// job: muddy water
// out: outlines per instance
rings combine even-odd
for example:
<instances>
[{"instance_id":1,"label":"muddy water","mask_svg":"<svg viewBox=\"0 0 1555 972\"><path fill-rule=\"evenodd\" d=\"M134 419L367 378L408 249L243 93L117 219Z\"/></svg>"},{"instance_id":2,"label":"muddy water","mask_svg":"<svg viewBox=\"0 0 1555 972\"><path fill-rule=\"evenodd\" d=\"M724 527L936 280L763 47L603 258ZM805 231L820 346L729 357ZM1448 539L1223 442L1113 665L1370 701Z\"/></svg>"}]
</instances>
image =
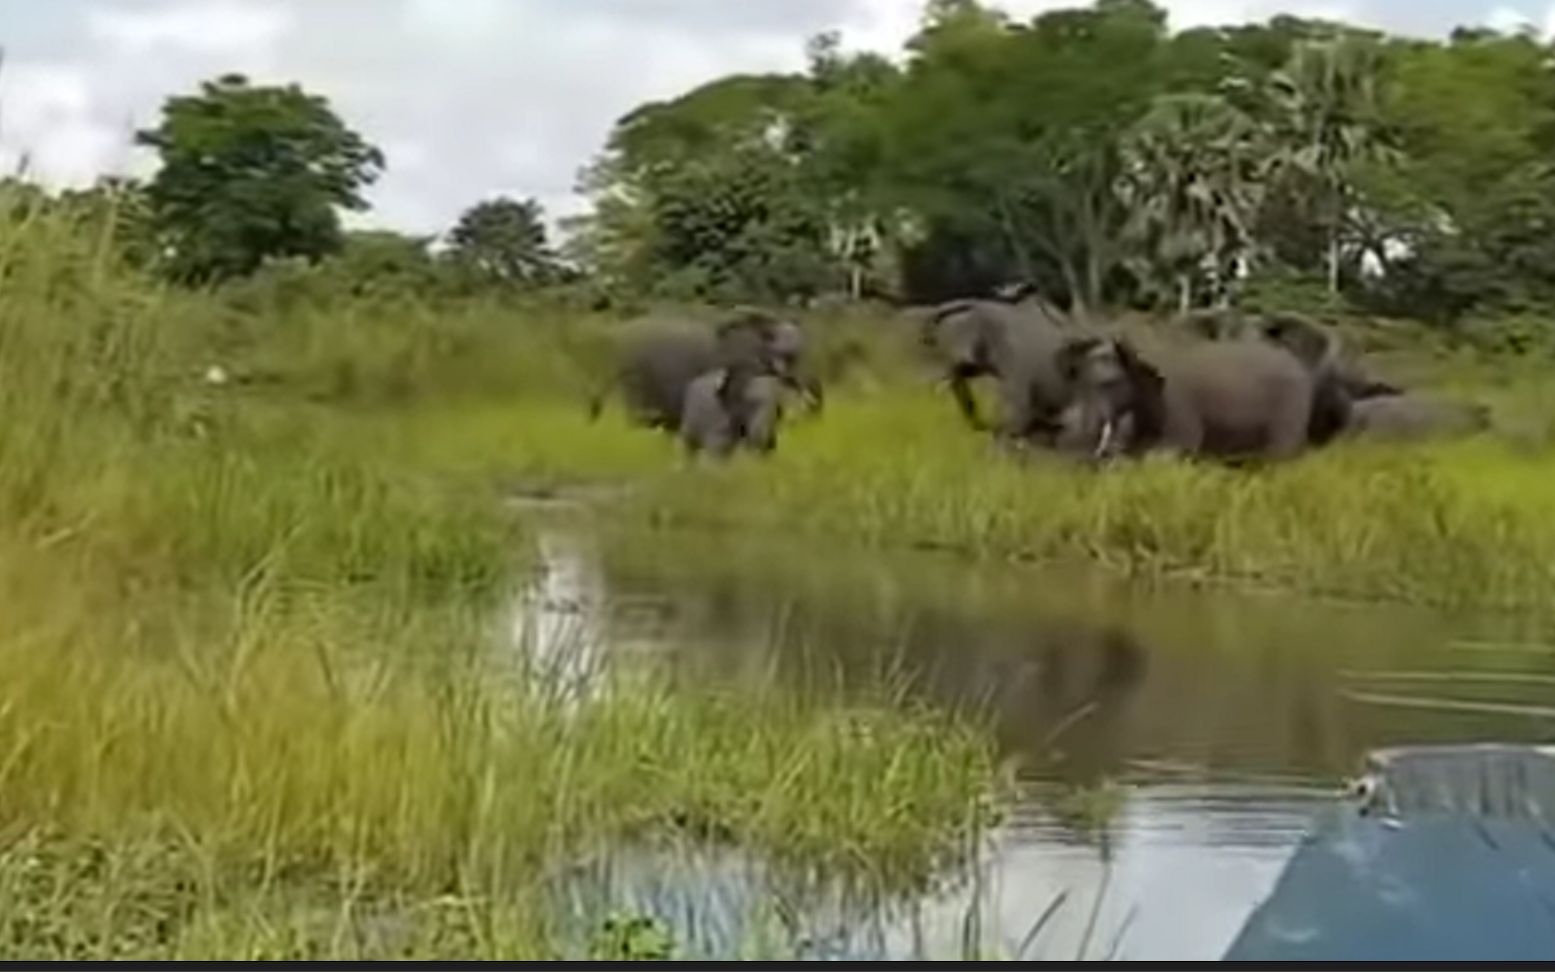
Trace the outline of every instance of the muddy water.
<instances>
[{"instance_id":1,"label":"muddy water","mask_svg":"<svg viewBox=\"0 0 1555 972\"><path fill-rule=\"evenodd\" d=\"M1412 742L1548 741L1555 732L1555 649L1518 620L1210 591L1139 589L1078 571L970 565L930 555L900 556L713 537L603 535L560 520L542 541L545 569L519 611L520 634L549 668L581 683L606 659L631 658L662 666L674 677L862 696L887 685L900 695L990 716L1001 745L1019 767L1020 795L974 874L941 895L904 904L807 901L800 922L810 953L840 957L955 957L971 942L1007 958L1217 959L1272 884L1315 815L1336 806L1345 779L1368 748ZM686 864L671 878L663 860L615 860L585 895L663 915L691 952L730 956L761 936L747 905L777 894L758 863L719 856Z\"/></svg>"}]
</instances>

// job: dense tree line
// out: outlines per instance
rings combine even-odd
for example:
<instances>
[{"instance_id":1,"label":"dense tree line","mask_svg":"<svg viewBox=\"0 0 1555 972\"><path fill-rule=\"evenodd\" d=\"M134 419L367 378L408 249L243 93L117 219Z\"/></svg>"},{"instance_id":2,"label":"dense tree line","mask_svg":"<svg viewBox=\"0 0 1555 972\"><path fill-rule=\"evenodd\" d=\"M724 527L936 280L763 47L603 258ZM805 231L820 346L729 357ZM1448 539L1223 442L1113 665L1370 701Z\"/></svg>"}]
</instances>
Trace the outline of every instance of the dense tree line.
<instances>
[{"instance_id":1,"label":"dense tree line","mask_svg":"<svg viewBox=\"0 0 1555 972\"><path fill-rule=\"evenodd\" d=\"M1548 231L1555 216L1555 100L1550 47L1531 35L1462 30L1441 42L1396 38L1339 24L1278 17L1265 24L1170 33L1164 13L1144 0L1107 0L1018 23L972 0L934 0L900 64L872 54L844 54L833 36L816 39L805 74L722 78L670 102L646 105L621 120L585 182L597 209L583 236L588 262L616 286L686 295L770 298L844 291L925 300L982 292L1011 280L1030 281L1067 304L1184 308L1228 302L1247 288L1293 281L1385 311L1447 319L1469 310L1548 304L1555 296L1555 256Z\"/></svg>"},{"instance_id":2,"label":"dense tree line","mask_svg":"<svg viewBox=\"0 0 1555 972\"><path fill-rule=\"evenodd\" d=\"M1178 310L1259 298L1343 301L1375 311L1446 321L1466 315L1555 308L1555 77L1555 49L1533 35L1464 29L1441 41L1399 38L1336 23L1277 17L1264 24L1170 32L1164 12L1145 0L1106 0L1017 22L975 0L928 0L921 28L898 58L846 52L834 34L814 38L803 73L720 78L671 101L644 105L621 119L581 182L594 207L560 251L548 241L544 214L533 200L493 199L476 203L440 238L345 230L340 214L367 208L363 194L391 161L339 118L325 100L293 86L261 86L231 74L166 102L159 124L137 136L163 163L146 184L117 179L49 201L78 213L112 216L118 253L177 282L202 286L260 275L300 276L350 295L386 289L464 293L529 289L583 278L601 294L737 301L788 301L832 295L923 301L985 293L1010 282L1033 284L1060 305ZM12 202L38 196L17 186Z\"/></svg>"}]
</instances>

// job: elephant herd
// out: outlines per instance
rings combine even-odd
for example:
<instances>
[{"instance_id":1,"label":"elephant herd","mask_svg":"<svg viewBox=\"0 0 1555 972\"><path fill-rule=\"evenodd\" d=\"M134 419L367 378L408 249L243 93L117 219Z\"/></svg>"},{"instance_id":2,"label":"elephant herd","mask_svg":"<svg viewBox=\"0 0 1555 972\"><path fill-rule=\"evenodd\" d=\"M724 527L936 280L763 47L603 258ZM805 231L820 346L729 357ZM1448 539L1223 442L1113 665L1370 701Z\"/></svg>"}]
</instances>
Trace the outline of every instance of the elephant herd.
<instances>
[{"instance_id":1,"label":"elephant herd","mask_svg":"<svg viewBox=\"0 0 1555 972\"><path fill-rule=\"evenodd\" d=\"M1228 311L1207 313L1140 333L1078 324L1039 299L956 300L920 313L919 344L933 360L965 421L1013 450L1040 448L1097 462L1161 452L1232 462L1287 459L1346 437L1401 441L1479 432L1490 425L1484 408L1409 391L1373 378L1345 356L1335 334L1298 314L1243 315ZM805 336L798 324L753 311L741 313L713 328L644 327L629 340L610 382L592 398L594 415L612 389L618 389L636 423L675 433L689 452L725 456L740 448L767 453L775 449L786 395L796 393L818 411L823 391L805 368ZM971 384L983 379L997 387L998 417L983 417Z\"/></svg>"}]
</instances>

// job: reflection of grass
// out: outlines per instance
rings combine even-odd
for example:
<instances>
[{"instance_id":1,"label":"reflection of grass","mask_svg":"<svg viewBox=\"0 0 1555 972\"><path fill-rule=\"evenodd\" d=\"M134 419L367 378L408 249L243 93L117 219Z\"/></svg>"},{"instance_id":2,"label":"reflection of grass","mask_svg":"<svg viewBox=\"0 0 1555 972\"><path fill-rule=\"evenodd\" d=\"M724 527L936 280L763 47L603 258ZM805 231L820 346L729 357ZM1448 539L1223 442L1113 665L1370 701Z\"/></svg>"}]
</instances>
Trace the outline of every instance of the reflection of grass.
<instances>
[{"instance_id":1,"label":"reflection of grass","mask_svg":"<svg viewBox=\"0 0 1555 972\"><path fill-rule=\"evenodd\" d=\"M1046 802L1047 808L1064 827L1089 839L1096 839L1107 831L1126 803L1127 789L1122 785L1110 779L1091 785L1065 787Z\"/></svg>"}]
</instances>

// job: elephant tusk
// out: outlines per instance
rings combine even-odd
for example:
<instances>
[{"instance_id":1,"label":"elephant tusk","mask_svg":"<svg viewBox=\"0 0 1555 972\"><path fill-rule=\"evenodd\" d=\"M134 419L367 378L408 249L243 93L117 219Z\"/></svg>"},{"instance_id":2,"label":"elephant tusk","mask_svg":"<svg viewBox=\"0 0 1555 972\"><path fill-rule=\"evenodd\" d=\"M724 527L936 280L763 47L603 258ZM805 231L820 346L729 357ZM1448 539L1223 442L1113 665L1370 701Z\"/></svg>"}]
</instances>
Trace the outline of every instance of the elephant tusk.
<instances>
[{"instance_id":1,"label":"elephant tusk","mask_svg":"<svg viewBox=\"0 0 1555 972\"><path fill-rule=\"evenodd\" d=\"M1114 438L1115 430L1115 424L1113 420L1109 419L1104 422L1097 447L1093 455L1093 459L1101 459L1105 458Z\"/></svg>"}]
</instances>

